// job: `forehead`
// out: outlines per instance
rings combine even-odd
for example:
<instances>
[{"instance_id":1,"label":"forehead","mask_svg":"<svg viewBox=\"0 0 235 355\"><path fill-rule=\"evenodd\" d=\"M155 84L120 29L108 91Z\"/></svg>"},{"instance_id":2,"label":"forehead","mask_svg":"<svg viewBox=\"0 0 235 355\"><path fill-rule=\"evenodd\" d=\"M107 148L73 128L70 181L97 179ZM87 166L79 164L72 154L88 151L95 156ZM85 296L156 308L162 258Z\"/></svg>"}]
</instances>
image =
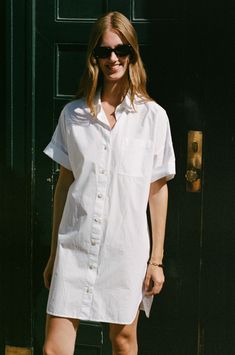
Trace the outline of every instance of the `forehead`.
<instances>
[{"instance_id":1,"label":"forehead","mask_svg":"<svg viewBox=\"0 0 235 355\"><path fill-rule=\"evenodd\" d=\"M101 38L100 43L102 46L106 46L110 47L118 45L118 44L127 43L127 42L122 34L121 35L118 31L112 30L106 30L103 34Z\"/></svg>"}]
</instances>

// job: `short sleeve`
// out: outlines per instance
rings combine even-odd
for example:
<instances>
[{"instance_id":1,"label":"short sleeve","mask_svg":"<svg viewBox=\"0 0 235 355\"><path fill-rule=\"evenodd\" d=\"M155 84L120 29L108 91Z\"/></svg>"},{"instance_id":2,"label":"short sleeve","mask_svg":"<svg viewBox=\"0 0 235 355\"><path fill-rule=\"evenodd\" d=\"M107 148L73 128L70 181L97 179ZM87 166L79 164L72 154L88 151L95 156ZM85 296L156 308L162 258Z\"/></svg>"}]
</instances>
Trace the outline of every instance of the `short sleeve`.
<instances>
[{"instance_id":1,"label":"short sleeve","mask_svg":"<svg viewBox=\"0 0 235 355\"><path fill-rule=\"evenodd\" d=\"M69 159L68 151L67 138L67 132L65 118L65 111L64 109L61 113L58 123L51 140L50 142L44 150L44 153L47 155L56 162L68 169L72 171L71 165Z\"/></svg>"},{"instance_id":2,"label":"short sleeve","mask_svg":"<svg viewBox=\"0 0 235 355\"><path fill-rule=\"evenodd\" d=\"M167 114L163 109L159 114L158 121L156 129L155 143L154 152L153 166L152 170L151 183L164 177L168 180L172 179L175 174L175 157L172 140L170 126Z\"/></svg>"}]
</instances>

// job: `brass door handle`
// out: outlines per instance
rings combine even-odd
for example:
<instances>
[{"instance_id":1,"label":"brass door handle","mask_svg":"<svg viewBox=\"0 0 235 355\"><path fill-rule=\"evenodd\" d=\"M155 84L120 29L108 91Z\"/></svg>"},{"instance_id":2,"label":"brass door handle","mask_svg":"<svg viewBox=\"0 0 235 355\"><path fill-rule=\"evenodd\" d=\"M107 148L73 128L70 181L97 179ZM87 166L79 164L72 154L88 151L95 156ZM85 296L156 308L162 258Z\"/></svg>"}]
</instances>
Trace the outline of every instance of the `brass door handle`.
<instances>
[{"instance_id":1,"label":"brass door handle","mask_svg":"<svg viewBox=\"0 0 235 355\"><path fill-rule=\"evenodd\" d=\"M189 131L188 134L187 160L187 166L185 175L186 183L186 191L191 192L199 192L201 189L201 178L202 172L201 174L202 166L202 131Z\"/></svg>"},{"instance_id":2,"label":"brass door handle","mask_svg":"<svg viewBox=\"0 0 235 355\"><path fill-rule=\"evenodd\" d=\"M199 179L199 175L197 169L193 167L194 168L190 168L192 169L186 171L185 177L186 179L189 183L193 183Z\"/></svg>"}]
</instances>

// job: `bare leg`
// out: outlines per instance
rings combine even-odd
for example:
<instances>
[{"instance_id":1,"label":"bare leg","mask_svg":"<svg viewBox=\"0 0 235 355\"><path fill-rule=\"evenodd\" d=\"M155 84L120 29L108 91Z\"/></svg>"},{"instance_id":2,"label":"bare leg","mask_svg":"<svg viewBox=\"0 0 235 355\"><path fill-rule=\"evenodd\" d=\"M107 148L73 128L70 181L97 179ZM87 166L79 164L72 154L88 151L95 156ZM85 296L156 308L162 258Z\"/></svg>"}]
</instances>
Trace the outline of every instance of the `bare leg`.
<instances>
[{"instance_id":1,"label":"bare leg","mask_svg":"<svg viewBox=\"0 0 235 355\"><path fill-rule=\"evenodd\" d=\"M138 312L135 319L132 324L127 325L111 324L110 325L110 338L112 343L113 355L137 355L138 350L137 337L137 327L139 314L139 310Z\"/></svg>"},{"instance_id":2,"label":"bare leg","mask_svg":"<svg viewBox=\"0 0 235 355\"><path fill-rule=\"evenodd\" d=\"M47 317L46 332L46 338L44 346L44 355L72 355L74 352L75 343L77 330L79 325L79 320L52 316L48 315Z\"/></svg>"}]
</instances>

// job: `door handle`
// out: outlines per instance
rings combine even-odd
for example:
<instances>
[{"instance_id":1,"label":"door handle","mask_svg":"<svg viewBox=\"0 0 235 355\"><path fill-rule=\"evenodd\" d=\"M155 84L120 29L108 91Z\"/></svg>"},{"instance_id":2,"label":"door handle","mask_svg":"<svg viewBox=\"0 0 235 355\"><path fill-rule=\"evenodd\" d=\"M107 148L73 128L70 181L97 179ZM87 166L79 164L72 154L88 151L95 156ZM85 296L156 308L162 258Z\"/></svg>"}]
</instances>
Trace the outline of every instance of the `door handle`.
<instances>
[{"instance_id":1,"label":"door handle","mask_svg":"<svg viewBox=\"0 0 235 355\"><path fill-rule=\"evenodd\" d=\"M193 183L199 179L199 175L196 169L194 167L192 168L191 169L186 171L185 177L187 181L187 182L192 183Z\"/></svg>"},{"instance_id":2,"label":"door handle","mask_svg":"<svg viewBox=\"0 0 235 355\"><path fill-rule=\"evenodd\" d=\"M202 131L189 131L188 134L187 158L187 166L185 175L186 183L186 191L189 192L200 192L201 190L202 163L202 142L203 136Z\"/></svg>"}]
</instances>

